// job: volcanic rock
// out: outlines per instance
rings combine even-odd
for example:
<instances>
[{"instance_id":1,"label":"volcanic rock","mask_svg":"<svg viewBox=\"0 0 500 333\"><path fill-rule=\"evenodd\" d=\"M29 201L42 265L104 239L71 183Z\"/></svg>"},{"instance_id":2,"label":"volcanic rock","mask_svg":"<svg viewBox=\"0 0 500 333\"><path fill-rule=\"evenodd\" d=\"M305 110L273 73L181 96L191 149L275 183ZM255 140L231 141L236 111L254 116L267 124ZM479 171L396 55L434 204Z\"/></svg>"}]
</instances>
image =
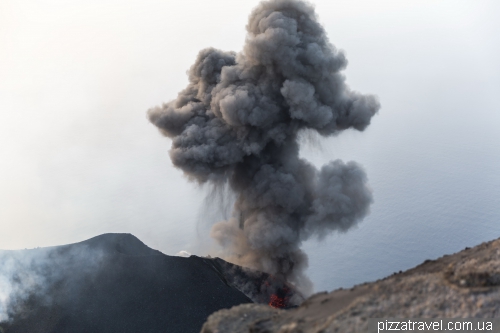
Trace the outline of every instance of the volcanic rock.
<instances>
[{"instance_id":1,"label":"volcanic rock","mask_svg":"<svg viewBox=\"0 0 500 333\"><path fill-rule=\"evenodd\" d=\"M427 260L420 265L405 272L396 273L382 280L357 286L347 290L341 289L328 293L315 294L305 301L300 307L289 310L277 310L265 305L253 304L240 305L230 309L221 310L211 315L203 326L202 333L270 333L274 332L293 333L369 332L367 320L373 318L487 318L500 317L500 238L452 255L447 255L435 260Z\"/></svg>"},{"instance_id":2,"label":"volcanic rock","mask_svg":"<svg viewBox=\"0 0 500 333\"><path fill-rule=\"evenodd\" d=\"M208 315L215 311L251 301L247 296L229 284L220 273L207 263L208 259L192 256L188 258L169 256L150 248L130 234L104 234L80 243L56 247L14 251L0 251L0 289L0 312L5 318L0 317L0 333L66 333L91 332L96 333L157 332L180 333L199 332Z\"/></svg>"}]
</instances>

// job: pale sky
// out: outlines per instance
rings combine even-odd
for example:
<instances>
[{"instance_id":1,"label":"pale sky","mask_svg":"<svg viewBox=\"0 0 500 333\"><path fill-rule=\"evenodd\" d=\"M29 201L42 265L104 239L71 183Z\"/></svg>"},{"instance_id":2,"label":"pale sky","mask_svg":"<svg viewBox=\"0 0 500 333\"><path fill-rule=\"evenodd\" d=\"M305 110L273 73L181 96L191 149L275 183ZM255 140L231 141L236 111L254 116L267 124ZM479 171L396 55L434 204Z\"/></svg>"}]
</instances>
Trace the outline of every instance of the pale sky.
<instances>
[{"instance_id":1,"label":"pale sky","mask_svg":"<svg viewBox=\"0 0 500 333\"><path fill-rule=\"evenodd\" d=\"M247 17L258 1L213 0L169 1L126 1L0 0L0 249L13 249L55 245L80 241L105 232L126 232L134 234L148 245L171 255L182 249L205 256L210 242L205 233L221 214L203 208L205 193L189 182L171 164L168 154L170 144L146 118L146 109L173 99L187 83L186 73L199 51L206 47L240 51L244 42ZM389 260L401 263L405 256L392 258L387 252L404 250L423 253L401 264L401 269L410 267L426 256L437 256L499 236L500 202L500 135L498 130L500 123L500 2L475 0L322 0L313 2L333 45L345 51L349 64L345 74L352 89L379 96L382 108L365 133L349 132L321 141L321 147L304 147L302 154L318 165L333 159L355 160L364 165L374 192L375 201L370 217L347 235L332 236L320 244L308 243L305 248L311 255L311 271L322 265L344 265L344 270L362 270L361 266L331 262L331 252L348 248L344 257L360 264L368 258L354 242L369 243ZM432 209L424 199L429 197L443 215L433 222L412 221L411 217ZM439 246L431 247L415 235L443 241ZM321 286L331 286L312 271L313 280ZM470 220L477 218L479 222L469 225L460 219L470 213ZM381 265L381 277L394 267ZM381 243L366 241L376 234ZM361 274L374 279L378 274L371 272ZM449 230L452 240L445 237Z\"/></svg>"}]
</instances>

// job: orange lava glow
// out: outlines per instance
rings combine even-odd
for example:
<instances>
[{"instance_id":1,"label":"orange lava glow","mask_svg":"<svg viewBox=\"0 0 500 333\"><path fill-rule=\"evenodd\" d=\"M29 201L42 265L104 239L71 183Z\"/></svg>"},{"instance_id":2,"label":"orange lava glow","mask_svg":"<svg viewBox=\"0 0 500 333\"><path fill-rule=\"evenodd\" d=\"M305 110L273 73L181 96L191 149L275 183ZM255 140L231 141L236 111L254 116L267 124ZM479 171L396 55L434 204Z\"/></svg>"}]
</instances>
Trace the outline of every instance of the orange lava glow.
<instances>
[{"instance_id":1,"label":"orange lava glow","mask_svg":"<svg viewBox=\"0 0 500 333\"><path fill-rule=\"evenodd\" d=\"M285 298L280 297L274 294L273 293L270 297L269 307L270 306L274 308L277 308L282 309L280 308L285 308L286 304L286 302Z\"/></svg>"}]
</instances>

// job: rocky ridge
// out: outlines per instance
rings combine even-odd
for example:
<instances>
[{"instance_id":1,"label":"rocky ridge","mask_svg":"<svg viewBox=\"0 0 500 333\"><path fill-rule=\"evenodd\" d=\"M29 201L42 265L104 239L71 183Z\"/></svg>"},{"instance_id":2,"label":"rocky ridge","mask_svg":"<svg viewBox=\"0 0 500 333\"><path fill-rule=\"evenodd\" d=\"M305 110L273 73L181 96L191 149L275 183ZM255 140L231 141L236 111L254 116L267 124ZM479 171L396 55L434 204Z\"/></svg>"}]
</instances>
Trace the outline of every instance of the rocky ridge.
<instances>
[{"instance_id":1,"label":"rocky ridge","mask_svg":"<svg viewBox=\"0 0 500 333\"><path fill-rule=\"evenodd\" d=\"M404 272L396 273L384 279L356 286L350 289L342 289L316 294L307 299L300 307L289 310L277 310L265 305L245 304L218 311L210 316L202 329L201 333L319 333L342 332L368 332L368 318L491 318L500 317L500 239L498 239L472 248L467 248L453 255L446 255L436 260L427 260L419 266Z\"/></svg>"}]
</instances>

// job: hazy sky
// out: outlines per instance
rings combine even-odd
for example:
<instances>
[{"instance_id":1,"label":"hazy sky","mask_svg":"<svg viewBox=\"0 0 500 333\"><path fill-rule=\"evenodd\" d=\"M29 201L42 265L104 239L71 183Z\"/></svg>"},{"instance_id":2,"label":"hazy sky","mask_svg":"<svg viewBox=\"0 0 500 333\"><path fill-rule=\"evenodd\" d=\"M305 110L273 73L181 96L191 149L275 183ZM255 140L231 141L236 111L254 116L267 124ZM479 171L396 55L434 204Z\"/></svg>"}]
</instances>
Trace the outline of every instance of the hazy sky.
<instances>
[{"instance_id":1,"label":"hazy sky","mask_svg":"<svg viewBox=\"0 0 500 333\"><path fill-rule=\"evenodd\" d=\"M131 232L148 245L171 255L182 249L205 255L209 238L203 234L219 217L218 213L203 208L205 193L189 182L171 164L168 154L170 143L146 119L146 109L173 99L187 83L186 72L200 49L211 46L225 50L239 51L244 43L247 16L258 1L211 0L159 1L126 1L0 0L0 248L11 249L55 245L79 241L106 232ZM364 165L376 199L370 217L349 234L332 236L320 244L305 244L311 256L311 275L319 287L329 288L384 276L395 267L408 268L429 256L436 256L500 236L500 128L500 1L390 0L322 0L313 2L333 45L345 51L349 64L345 73L352 90L379 95L382 108L365 133L348 132L303 148L303 155L319 165L333 159L355 160ZM317 267L329 265L336 272L321 278ZM377 255L379 267L365 272L363 260L372 262Z\"/></svg>"}]
</instances>

